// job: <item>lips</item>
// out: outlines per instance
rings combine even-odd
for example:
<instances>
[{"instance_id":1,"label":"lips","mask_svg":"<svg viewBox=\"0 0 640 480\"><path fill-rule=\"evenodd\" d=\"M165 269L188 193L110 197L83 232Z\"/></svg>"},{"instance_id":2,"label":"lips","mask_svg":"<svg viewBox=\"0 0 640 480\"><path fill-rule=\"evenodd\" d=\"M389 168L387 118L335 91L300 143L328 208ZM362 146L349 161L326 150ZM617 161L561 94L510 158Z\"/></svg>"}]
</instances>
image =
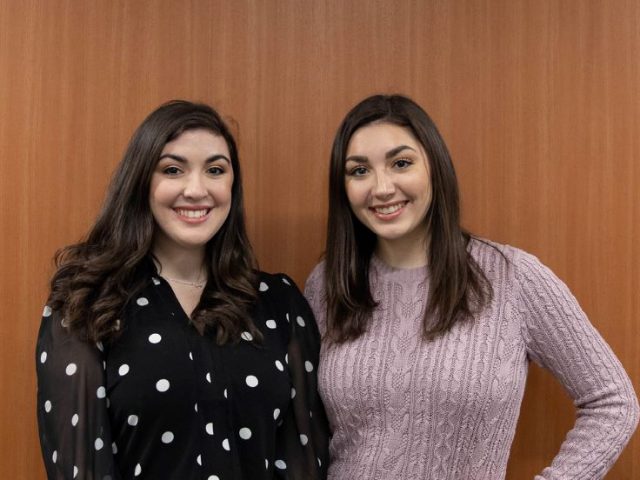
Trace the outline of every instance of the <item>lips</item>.
<instances>
[{"instance_id":1,"label":"lips","mask_svg":"<svg viewBox=\"0 0 640 480\"><path fill-rule=\"evenodd\" d=\"M176 214L178 219L183 222L187 224L199 224L203 222L206 222L213 207L199 206L194 207L174 207L173 210Z\"/></svg>"},{"instance_id":2,"label":"lips","mask_svg":"<svg viewBox=\"0 0 640 480\"><path fill-rule=\"evenodd\" d=\"M376 214L382 216L392 215L397 212L401 210L409 201L403 201L391 204L377 206L368 208Z\"/></svg>"},{"instance_id":3,"label":"lips","mask_svg":"<svg viewBox=\"0 0 640 480\"><path fill-rule=\"evenodd\" d=\"M206 216L210 209L205 208L199 209L193 209L175 208L174 210L178 215L192 219L197 219Z\"/></svg>"}]
</instances>

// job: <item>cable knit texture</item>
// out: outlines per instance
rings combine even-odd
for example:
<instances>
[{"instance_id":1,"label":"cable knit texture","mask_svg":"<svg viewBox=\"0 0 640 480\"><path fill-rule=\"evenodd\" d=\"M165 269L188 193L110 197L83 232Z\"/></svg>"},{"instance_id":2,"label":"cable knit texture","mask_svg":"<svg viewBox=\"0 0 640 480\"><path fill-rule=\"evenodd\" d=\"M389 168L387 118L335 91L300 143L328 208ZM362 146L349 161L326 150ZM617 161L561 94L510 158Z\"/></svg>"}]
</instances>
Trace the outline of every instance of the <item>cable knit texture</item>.
<instances>
[{"instance_id":1,"label":"cable knit texture","mask_svg":"<svg viewBox=\"0 0 640 480\"><path fill-rule=\"evenodd\" d=\"M323 342L319 372L319 387L332 427L330 480L355 479L382 480L422 479L439 480L503 480L526 382L529 359L549 370L562 383L576 406L578 418L551 464L536 476L535 480L587 480L603 478L631 436L638 422L638 403L631 382L614 353L590 323L565 284L533 256L512 247L472 240L470 251L488 277L495 291L491 304L473 320L456 324L447 334L427 343L419 337L429 286L427 269L394 269L373 257L370 278L373 297L379 304L364 335L354 341L338 345ZM308 277L305 292L315 314L322 334L326 331L326 303L324 289L324 266L321 262Z\"/></svg>"}]
</instances>

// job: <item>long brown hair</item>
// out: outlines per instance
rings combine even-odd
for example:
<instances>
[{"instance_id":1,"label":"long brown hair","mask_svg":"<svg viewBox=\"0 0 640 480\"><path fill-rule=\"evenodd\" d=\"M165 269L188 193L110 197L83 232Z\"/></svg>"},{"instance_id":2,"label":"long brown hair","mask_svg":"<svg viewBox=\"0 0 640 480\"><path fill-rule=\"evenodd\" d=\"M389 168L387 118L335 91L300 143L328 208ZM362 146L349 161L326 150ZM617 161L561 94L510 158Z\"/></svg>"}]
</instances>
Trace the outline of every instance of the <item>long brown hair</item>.
<instances>
[{"instance_id":1,"label":"long brown hair","mask_svg":"<svg viewBox=\"0 0 640 480\"><path fill-rule=\"evenodd\" d=\"M423 337L429 339L447 331L458 321L466 318L489 301L493 294L491 286L483 272L467 250L471 235L460 226L459 195L456 174L446 145L432 120L424 110L411 99L401 95L376 95L364 99L349 112L338 129L332 148L329 187L329 207L325 262L325 279L327 303L327 330L328 338L339 343L357 338L366 330L367 324L376 305L369 287L369 264L376 245L376 236L356 218L350 207L345 188L345 169L346 153L350 139L359 128L374 122L386 122L406 128L417 138L426 151L430 167L432 188L432 201L427 214L427 227L430 238L428 251L430 279L430 291L423 321Z\"/></svg>"},{"instance_id":2,"label":"long brown hair","mask_svg":"<svg viewBox=\"0 0 640 480\"><path fill-rule=\"evenodd\" d=\"M204 104L176 100L164 104L148 115L133 135L122 159L115 171L102 209L84 241L59 250L55 257L57 269L52 279L49 306L63 316L65 325L90 341L109 340L117 337L124 310L130 299L144 287L149 278L140 274L145 265L150 265L150 253L155 226L149 203L150 181L164 146L187 130L205 129L223 137L229 149L234 176L230 212L221 228L206 246L206 260L209 278L200 302L192 315L192 322L200 332L215 328L217 343L237 341L242 331L249 330L255 338L262 338L248 315L257 295L257 263L246 232L240 167L236 143L226 124L215 110Z\"/></svg>"}]
</instances>

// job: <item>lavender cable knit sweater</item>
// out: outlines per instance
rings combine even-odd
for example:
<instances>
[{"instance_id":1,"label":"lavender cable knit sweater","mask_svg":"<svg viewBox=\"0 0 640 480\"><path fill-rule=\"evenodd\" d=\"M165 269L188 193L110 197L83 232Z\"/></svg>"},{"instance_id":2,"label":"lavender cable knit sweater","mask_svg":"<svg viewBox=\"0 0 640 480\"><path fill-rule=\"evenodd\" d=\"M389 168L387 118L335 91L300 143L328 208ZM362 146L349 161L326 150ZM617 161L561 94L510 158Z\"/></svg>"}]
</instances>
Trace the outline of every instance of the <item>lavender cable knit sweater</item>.
<instances>
[{"instance_id":1,"label":"lavender cable knit sweater","mask_svg":"<svg viewBox=\"0 0 640 480\"><path fill-rule=\"evenodd\" d=\"M602 479L635 430L639 413L637 400L631 382L617 358L588 320L565 285L533 256L511 247L494 244L495 248L473 239L470 249L494 287L494 298L486 310L471 322L458 324L445 335L430 342L422 341L419 334L429 286L426 269L394 269L374 257L371 270L372 295L379 303L366 333L355 341L341 345L323 344L319 369L319 386L332 428L329 480L424 480L503 480L523 394L529 359L550 370L564 386L577 407L577 419L553 461L535 480ZM327 325L322 262L308 277L305 292L323 334ZM505 254L507 263L496 248Z\"/></svg>"}]
</instances>

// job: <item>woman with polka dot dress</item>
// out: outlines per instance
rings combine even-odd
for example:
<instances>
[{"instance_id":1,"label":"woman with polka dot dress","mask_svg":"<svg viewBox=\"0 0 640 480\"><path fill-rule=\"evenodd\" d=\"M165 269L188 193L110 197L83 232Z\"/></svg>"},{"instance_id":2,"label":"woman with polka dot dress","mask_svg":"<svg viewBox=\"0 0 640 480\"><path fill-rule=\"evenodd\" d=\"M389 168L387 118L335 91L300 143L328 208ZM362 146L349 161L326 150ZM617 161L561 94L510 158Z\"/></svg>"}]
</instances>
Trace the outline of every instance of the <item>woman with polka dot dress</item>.
<instances>
[{"instance_id":1,"label":"woman with polka dot dress","mask_svg":"<svg viewBox=\"0 0 640 480\"><path fill-rule=\"evenodd\" d=\"M115 480L120 479L230 480L291 479L309 480L325 478L328 435L324 411L316 390L319 337L313 314L290 277L259 272L245 229L241 178L235 141L219 115L206 105L174 100L153 111L137 129L113 178L105 204L86 240L58 251L49 300L45 307L37 344L38 416L42 452L49 479Z\"/></svg>"}]
</instances>

